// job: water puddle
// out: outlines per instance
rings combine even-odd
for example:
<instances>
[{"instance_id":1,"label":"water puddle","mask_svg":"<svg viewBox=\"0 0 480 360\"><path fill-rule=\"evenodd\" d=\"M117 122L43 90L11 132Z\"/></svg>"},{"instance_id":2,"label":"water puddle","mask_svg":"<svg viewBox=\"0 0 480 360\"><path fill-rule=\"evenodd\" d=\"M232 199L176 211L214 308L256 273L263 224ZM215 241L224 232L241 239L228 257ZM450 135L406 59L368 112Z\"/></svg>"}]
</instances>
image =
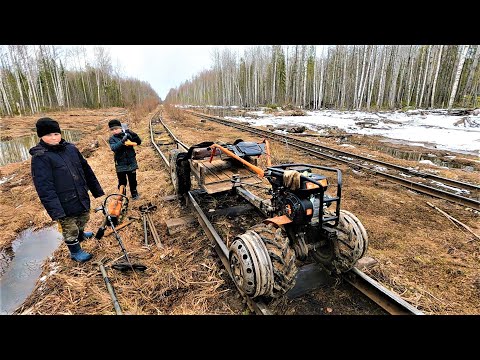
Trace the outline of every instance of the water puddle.
<instances>
[{"instance_id":1,"label":"water puddle","mask_svg":"<svg viewBox=\"0 0 480 360\"><path fill-rule=\"evenodd\" d=\"M3 166L7 164L12 163L18 162L26 160L30 157L29 149L34 146L40 141L38 137L35 133L30 135L26 136L19 137L11 140L5 141L0 141L0 166ZM69 142L75 143L77 141L82 137L83 133L77 130L62 130L62 138Z\"/></svg>"},{"instance_id":2,"label":"water puddle","mask_svg":"<svg viewBox=\"0 0 480 360\"><path fill-rule=\"evenodd\" d=\"M251 116L251 114L247 114L248 111L257 111L261 109L257 108L243 109L239 108L235 109L225 108L192 108L191 110L204 113L208 115L211 115L219 117L242 117Z\"/></svg>"},{"instance_id":3,"label":"water puddle","mask_svg":"<svg viewBox=\"0 0 480 360\"><path fill-rule=\"evenodd\" d=\"M16 308L20 306L31 293L42 271L43 262L58 248L62 241L62 236L58 231L56 227L50 227L35 232L31 229L24 230L12 244L13 257L10 261L6 261L7 266L0 280L0 315L6 315L12 314ZM2 254L3 258L9 255L6 253Z\"/></svg>"},{"instance_id":4,"label":"water puddle","mask_svg":"<svg viewBox=\"0 0 480 360\"><path fill-rule=\"evenodd\" d=\"M373 146L377 150L386 153L394 157L401 159L415 161L419 162L427 160L438 166L443 167L461 169L471 172L474 171L473 166L466 165L455 161L455 156L451 157L450 159L446 159L446 157L439 158L433 154L422 152L401 150L394 148L386 146Z\"/></svg>"}]
</instances>

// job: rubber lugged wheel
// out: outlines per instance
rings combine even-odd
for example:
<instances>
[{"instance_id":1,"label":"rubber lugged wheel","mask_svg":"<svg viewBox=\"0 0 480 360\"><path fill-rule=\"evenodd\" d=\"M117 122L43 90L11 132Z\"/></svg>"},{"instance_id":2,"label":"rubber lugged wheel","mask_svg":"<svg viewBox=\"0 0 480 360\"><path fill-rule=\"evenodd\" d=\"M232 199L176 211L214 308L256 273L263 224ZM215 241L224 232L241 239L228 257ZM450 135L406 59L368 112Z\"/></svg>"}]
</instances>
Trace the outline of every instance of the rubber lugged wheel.
<instances>
[{"instance_id":1,"label":"rubber lugged wheel","mask_svg":"<svg viewBox=\"0 0 480 360\"><path fill-rule=\"evenodd\" d=\"M295 252L289 245L289 240L284 230L280 228L276 228L273 224L266 224L262 223L254 226L249 229L255 232L260 236L266 247L272 263L274 275L274 283L271 297L276 298L284 294L294 286L297 272L298 270L295 264Z\"/></svg>"},{"instance_id":2,"label":"rubber lugged wheel","mask_svg":"<svg viewBox=\"0 0 480 360\"><path fill-rule=\"evenodd\" d=\"M368 247L368 236L365 229L360 221L356 216L349 212L344 210L340 210L340 216L338 226L332 229L335 231L336 239L332 240L327 240L323 246L317 248L311 252L313 258L330 271L334 271L338 273L346 272L353 268L356 262L365 255ZM326 212L327 217L334 213ZM333 225L333 221L329 224Z\"/></svg>"},{"instance_id":3,"label":"rubber lugged wheel","mask_svg":"<svg viewBox=\"0 0 480 360\"><path fill-rule=\"evenodd\" d=\"M358 228L361 233L363 240L363 249L361 253L360 258L364 256L367 251L369 243L369 241L367 233L363 225L360 221L354 214L350 212L345 210L340 210L343 214L348 216L354 221Z\"/></svg>"},{"instance_id":4,"label":"rubber lugged wheel","mask_svg":"<svg viewBox=\"0 0 480 360\"><path fill-rule=\"evenodd\" d=\"M336 257L334 261L334 265L338 272L345 272L353 268L356 262L361 258L365 251L365 243L362 231L355 220L350 215L345 212L341 211L339 224L336 230L338 239L335 248L335 253Z\"/></svg>"},{"instance_id":5,"label":"rubber lugged wheel","mask_svg":"<svg viewBox=\"0 0 480 360\"><path fill-rule=\"evenodd\" d=\"M187 153L186 152L182 152L178 149L174 149L169 152L170 158L170 173L175 192L175 194L180 195L186 194L190 190L191 186L190 169L188 160L184 159Z\"/></svg>"}]
</instances>

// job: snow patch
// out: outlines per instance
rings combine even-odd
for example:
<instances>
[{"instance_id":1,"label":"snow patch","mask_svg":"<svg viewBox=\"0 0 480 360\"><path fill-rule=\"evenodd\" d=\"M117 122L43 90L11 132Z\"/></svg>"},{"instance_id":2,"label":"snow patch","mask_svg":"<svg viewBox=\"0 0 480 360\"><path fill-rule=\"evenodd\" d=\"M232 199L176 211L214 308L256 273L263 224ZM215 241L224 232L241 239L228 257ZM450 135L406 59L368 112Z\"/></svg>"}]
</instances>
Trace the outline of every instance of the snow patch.
<instances>
[{"instance_id":1,"label":"snow patch","mask_svg":"<svg viewBox=\"0 0 480 360\"><path fill-rule=\"evenodd\" d=\"M430 165L433 166L438 166L432 162L433 161L427 160L420 160L419 163L424 164Z\"/></svg>"}]
</instances>

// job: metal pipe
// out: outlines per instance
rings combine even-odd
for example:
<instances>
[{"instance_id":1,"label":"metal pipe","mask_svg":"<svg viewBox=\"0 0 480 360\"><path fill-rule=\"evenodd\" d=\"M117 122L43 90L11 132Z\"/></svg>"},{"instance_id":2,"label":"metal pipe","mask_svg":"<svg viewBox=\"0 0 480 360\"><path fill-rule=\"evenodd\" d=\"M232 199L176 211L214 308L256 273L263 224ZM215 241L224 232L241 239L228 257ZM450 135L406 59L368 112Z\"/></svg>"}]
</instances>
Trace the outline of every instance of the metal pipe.
<instances>
[{"instance_id":1,"label":"metal pipe","mask_svg":"<svg viewBox=\"0 0 480 360\"><path fill-rule=\"evenodd\" d=\"M163 249L163 245L160 240L160 238L156 229L154 225L153 221L149 215L149 213L146 213L146 217L151 231L152 237L153 237L156 244L159 249Z\"/></svg>"},{"instance_id":2,"label":"metal pipe","mask_svg":"<svg viewBox=\"0 0 480 360\"><path fill-rule=\"evenodd\" d=\"M248 168L255 172L259 177L264 177L264 170L259 167L252 164L237 155L231 151L220 145L216 144L213 144L209 147L212 149L212 153L210 158L210 162L212 161L213 157L215 154L215 148L217 148L229 156L239 161L243 164Z\"/></svg>"},{"instance_id":3,"label":"metal pipe","mask_svg":"<svg viewBox=\"0 0 480 360\"><path fill-rule=\"evenodd\" d=\"M98 264L108 291L113 302L114 307L115 309L116 315L123 315L123 313L120 306L118 301L113 287L111 284L106 272L105 268L101 262L98 263Z\"/></svg>"},{"instance_id":4,"label":"metal pipe","mask_svg":"<svg viewBox=\"0 0 480 360\"><path fill-rule=\"evenodd\" d=\"M144 230L144 237L145 245L148 246L148 240L147 227L147 223L146 214L144 213L142 213L142 218Z\"/></svg>"}]
</instances>

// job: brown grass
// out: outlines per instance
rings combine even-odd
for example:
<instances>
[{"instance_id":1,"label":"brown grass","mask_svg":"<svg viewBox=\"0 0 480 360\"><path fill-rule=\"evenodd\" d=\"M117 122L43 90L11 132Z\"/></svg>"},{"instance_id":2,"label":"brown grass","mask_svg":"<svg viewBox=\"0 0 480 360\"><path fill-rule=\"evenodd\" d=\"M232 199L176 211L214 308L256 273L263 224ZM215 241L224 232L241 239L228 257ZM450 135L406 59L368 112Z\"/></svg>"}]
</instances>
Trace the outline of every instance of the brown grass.
<instances>
[{"instance_id":1,"label":"brown grass","mask_svg":"<svg viewBox=\"0 0 480 360\"><path fill-rule=\"evenodd\" d=\"M342 208L352 212L361 220L368 232L370 240L368 255L378 260L378 265L371 269L370 275L376 278L389 288L397 292L424 312L435 314L480 314L477 304L480 299L480 243L469 233L452 225L450 221L426 204L428 200L468 225L478 234L480 230L478 213L466 210L461 206L412 192L405 188L369 174L354 172L343 165L307 156L278 143L271 143L272 163L303 162L341 168L343 176ZM181 139L188 139L191 143L209 140L230 142L238 138L251 141L259 141L263 139L211 122L203 123L197 118L186 114L182 124L191 129L195 129L195 133L182 131L177 121L172 121ZM375 145L376 138L358 137L354 139L356 148L347 148L347 150L361 155L372 154L378 159L404 166L417 167L421 170L435 170L442 176L478 183L478 173L455 169L443 169L422 164L412 161L398 159L369 147ZM346 147L340 147L335 139L328 138L320 141L326 145L336 147L345 151ZM365 139L366 147L361 143ZM398 147L406 149L406 145ZM213 138L207 136L213 133Z\"/></svg>"},{"instance_id":2,"label":"brown grass","mask_svg":"<svg viewBox=\"0 0 480 360\"><path fill-rule=\"evenodd\" d=\"M165 223L167 219L186 215L190 211L177 203L164 201L162 197L173 193L168 172L148 141L148 120L155 109L139 117L124 109L115 108L101 111L85 110L48 114L59 121L62 127L83 129L88 135L77 144L82 151L90 153L88 159L107 195L116 191L116 177L113 162L113 154L103 141L108 139L107 121L115 117L128 122L145 142L137 148L139 191L142 199L130 203L128 215L140 217L138 206L150 202L159 207L152 215L165 248L161 251L153 245L143 247L143 226L138 220L118 232L133 261L143 263L149 268L143 273L122 273L110 268L112 261L122 255L120 247L113 236L84 242L82 246L95 257L84 265L70 261L66 247L62 245L55 252L52 260L45 263L42 275L47 275L45 282L38 282L32 294L15 313L23 314L115 314L113 305L95 261L103 260L123 311L128 314L240 314L246 311L231 281L211 246L210 242L198 225L171 236L167 234ZM379 261L369 274L428 314L479 314L480 286L480 244L467 232L453 226L446 218L425 203L429 201L479 232L478 215L454 204L420 195L382 179L304 155L277 143L271 144L273 162L304 162L339 167L343 172L344 181L342 207L354 213L363 223L369 234L370 246L367 254ZM28 160L0 168L1 176L15 176L12 180L0 186L0 223L2 230L0 249L8 247L21 230L31 226L38 228L53 224L38 200L32 184ZM164 120L182 141L191 145L204 141L231 142L239 138L249 141L261 141L261 139L212 122L201 123L199 119L178 111L165 109ZM349 306L359 313L363 313L354 297L345 297L345 292L337 289L327 294L324 289L312 293L302 302L285 301L277 303L282 313L310 313L317 307L318 312L336 312ZM5 118L10 136L19 136L29 132L37 117L13 121ZM383 160L414 166L418 163L397 160L379 152L374 152L359 142L353 152L373 153ZM457 169L444 171L450 176L469 181L471 174ZM102 221L102 214L91 214L89 229L95 231ZM101 204L101 199L92 199L92 208ZM335 139L326 139L325 143L335 145ZM96 139L99 147L89 147ZM54 267L57 271L48 275Z\"/></svg>"}]
</instances>

